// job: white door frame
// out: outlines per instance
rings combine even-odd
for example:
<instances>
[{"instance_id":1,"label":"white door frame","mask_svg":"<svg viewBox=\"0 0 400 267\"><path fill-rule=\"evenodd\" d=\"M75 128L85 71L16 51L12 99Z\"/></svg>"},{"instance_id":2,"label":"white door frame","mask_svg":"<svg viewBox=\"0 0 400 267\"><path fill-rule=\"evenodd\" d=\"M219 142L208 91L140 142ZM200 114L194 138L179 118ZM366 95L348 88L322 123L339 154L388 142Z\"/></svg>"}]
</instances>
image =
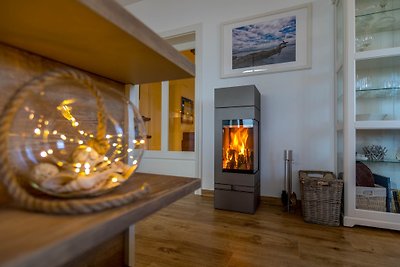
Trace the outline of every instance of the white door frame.
<instances>
[{"instance_id":1,"label":"white door frame","mask_svg":"<svg viewBox=\"0 0 400 267\"><path fill-rule=\"evenodd\" d=\"M196 49L195 62L196 67L195 74L195 152L168 151L168 118L169 114L168 107L168 81L162 82L162 114L161 131L167 131L162 133L161 151L145 151L142 161L142 171L139 166L139 171L180 176L186 176L196 178L202 178L202 123L202 86L201 82L202 72L202 28L201 24L197 24L166 32L159 34L165 39L178 38L182 36L193 34L195 35L195 40L173 46L178 50ZM138 106L138 97L139 85L134 85L129 90L130 99L134 104ZM194 168L194 172L190 172L175 167L187 163L192 164ZM152 168L144 163L145 159L152 160L152 165L157 167ZM195 192L200 192L200 189Z\"/></svg>"}]
</instances>

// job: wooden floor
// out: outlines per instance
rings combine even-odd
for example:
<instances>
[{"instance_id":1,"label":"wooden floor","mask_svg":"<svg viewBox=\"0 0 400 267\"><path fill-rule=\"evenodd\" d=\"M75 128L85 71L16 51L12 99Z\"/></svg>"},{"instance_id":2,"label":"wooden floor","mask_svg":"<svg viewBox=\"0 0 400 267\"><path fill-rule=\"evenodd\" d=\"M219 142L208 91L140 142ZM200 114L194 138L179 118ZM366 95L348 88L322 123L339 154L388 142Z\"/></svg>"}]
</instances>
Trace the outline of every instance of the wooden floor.
<instances>
[{"instance_id":1,"label":"wooden floor","mask_svg":"<svg viewBox=\"0 0 400 267\"><path fill-rule=\"evenodd\" d=\"M188 267L197 266L228 267L277 266L385 266L400 266L400 232L362 227L349 228L345 227L331 227L305 223L300 214L289 214L283 211L278 201L263 201L255 215L250 215L213 209L213 198L190 195L142 221L136 225L136 266L183 266Z\"/></svg>"}]
</instances>

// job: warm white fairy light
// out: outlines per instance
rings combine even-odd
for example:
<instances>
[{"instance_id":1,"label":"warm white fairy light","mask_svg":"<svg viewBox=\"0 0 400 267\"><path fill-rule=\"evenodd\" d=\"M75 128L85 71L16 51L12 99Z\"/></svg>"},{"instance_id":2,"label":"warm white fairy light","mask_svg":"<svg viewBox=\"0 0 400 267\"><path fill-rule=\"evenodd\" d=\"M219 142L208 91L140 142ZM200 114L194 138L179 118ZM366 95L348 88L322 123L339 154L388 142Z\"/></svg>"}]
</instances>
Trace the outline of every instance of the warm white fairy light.
<instances>
[{"instance_id":1,"label":"warm white fairy light","mask_svg":"<svg viewBox=\"0 0 400 267\"><path fill-rule=\"evenodd\" d=\"M117 158L113 161L117 162L121 159Z\"/></svg>"},{"instance_id":2,"label":"warm white fairy light","mask_svg":"<svg viewBox=\"0 0 400 267\"><path fill-rule=\"evenodd\" d=\"M92 148L91 147L87 147L86 150L86 152L91 152L92 150Z\"/></svg>"},{"instance_id":3,"label":"warm white fairy light","mask_svg":"<svg viewBox=\"0 0 400 267\"><path fill-rule=\"evenodd\" d=\"M83 130L80 130L78 131L82 136L85 132Z\"/></svg>"},{"instance_id":4,"label":"warm white fairy light","mask_svg":"<svg viewBox=\"0 0 400 267\"><path fill-rule=\"evenodd\" d=\"M60 134L60 137L62 140L66 140L68 138L66 136L62 134L61 136Z\"/></svg>"},{"instance_id":5,"label":"warm white fairy light","mask_svg":"<svg viewBox=\"0 0 400 267\"><path fill-rule=\"evenodd\" d=\"M103 161L108 161L109 158L106 156L105 155L103 159L105 160Z\"/></svg>"},{"instance_id":6,"label":"warm white fairy light","mask_svg":"<svg viewBox=\"0 0 400 267\"><path fill-rule=\"evenodd\" d=\"M119 144L116 143L113 143L112 146L115 147Z\"/></svg>"},{"instance_id":7,"label":"warm white fairy light","mask_svg":"<svg viewBox=\"0 0 400 267\"><path fill-rule=\"evenodd\" d=\"M117 138L117 141L120 142L123 140L121 138Z\"/></svg>"},{"instance_id":8,"label":"warm white fairy light","mask_svg":"<svg viewBox=\"0 0 400 267\"><path fill-rule=\"evenodd\" d=\"M107 134L105 137L108 139L112 138L112 135Z\"/></svg>"},{"instance_id":9,"label":"warm white fairy light","mask_svg":"<svg viewBox=\"0 0 400 267\"><path fill-rule=\"evenodd\" d=\"M58 133L58 131L57 130L53 130L52 134L55 135L59 134Z\"/></svg>"},{"instance_id":10,"label":"warm white fairy light","mask_svg":"<svg viewBox=\"0 0 400 267\"><path fill-rule=\"evenodd\" d=\"M74 142L74 139L72 138L69 139L70 142Z\"/></svg>"},{"instance_id":11,"label":"warm white fairy light","mask_svg":"<svg viewBox=\"0 0 400 267\"><path fill-rule=\"evenodd\" d=\"M81 163L76 163L75 166L77 168L81 168L82 167Z\"/></svg>"},{"instance_id":12,"label":"warm white fairy light","mask_svg":"<svg viewBox=\"0 0 400 267\"><path fill-rule=\"evenodd\" d=\"M142 139L141 141L140 139L140 144L144 144L145 142L146 141Z\"/></svg>"},{"instance_id":13,"label":"warm white fairy light","mask_svg":"<svg viewBox=\"0 0 400 267\"><path fill-rule=\"evenodd\" d=\"M116 136L121 137L122 137L122 134L120 133Z\"/></svg>"},{"instance_id":14,"label":"warm white fairy light","mask_svg":"<svg viewBox=\"0 0 400 267\"><path fill-rule=\"evenodd\" d=\"M118 178L114 177L110 180L115 183L118 182Z\"/></svg>"},{"instance_id":15,"label":"warm white fairy light","mask_svg":"<svg viewBox=\"0 0 400 267\"><path fill-rule=\"evenodd\" d=\"M65 164L63 162L59 161L58 160L57 164L60 168L61 167Z\"/></svg>"},{"instance_id":16,"label":"warm white fairy light","mask_svg":"<svg viewBox=\"0 0 400 267\"><path fill-rule=\"evenodd\" d=\"M29 115L29 119L32 120L33 120L35 116L34 113L30 113Z\"/></svg>"},{"instance_id":17,"label":"warm white fairy light","mask_svg":"<svg viewBox=\"0 0 400 267\"><path fill-rule=\"evenodd\" d=\"M133 156L129 156L130 160L131 159L135 158Z\"/></svg>"},{"instance_id":18,"label":"warm white fairy light","mask_svg":"<svg viewBox=\"0 0 400 267\"><path fill-rule=\"evenodd\" d=\"M79 126L79 123L75 121L73 123L72 121L72 126L75 127Z\"/></svg>"},{"instance_id":19,"label":"warm white fairy light","mask_svg":"<svg viewBox=\"0 0 400 267\"><path fill-rule=\"evenodd\" d=\"M44 121L41 119L39 119L38 122L41 123Z\"/></svg>"},{"instance_id":20,"label":"warm white fairy light","mask_svg":"<svg viewBox=\"0 0 400 267\"><path fill-rule=\"evenodd\" d=\"M45 136L43 137L47 137L50 133L49 130L44 130L43 135Z\"/></svg>"},{"instance_id":21,"label":"warm white fairy light","mask_svg":"<svg viewBox=\"0 0 400 267\"><path fill-rule=\"evenodd\" d=\"M116 150L117 155L118 154L121 154L123 152L119 150Z\"/></svg>"},{"instance_id":22,"label":"warm white fairy light","mask_svg":"<svg viewBox=\"0 0 400 267\"><path fill-rule=\"evenodd\" d=\"M41 134L41 130L39 128L35 128L34 131L34 132L36 135L40 135Z\"/></svg>"},{"instance_id":23,"label":"warm white fairy light","mask_svg":"<svg viewBox=\"0 0 400 267\"><path fill-rule=\"evenodd\" d=\"M47 152L50 156L51 155L53 154L53 150L52 149L48 149Z\"/></svg>"},{"instance_id":24,"label":"warm white fairy light","mask_svg":"<svg viewBox=\"0 0 400 267\"><path fill-rule=\"evenodd\" d=\"M41 153L40 151L40 156L44 158L48 156L46 155L48 155L46 151L42 151Z\"/></svg>"},{"instance_id":25,"label":"warm white fairy light","mask_svg":"<svg viewBox=\"0 0 400 267\"><path fill-rule=\"evenodd\" d=\"M136 144L137 142L136 138L134 141L133 139L133 143Z\"/></svg>"},{"instance_id":26,"label":"warm white fairy light","mask_svg":"<svg viewBox=\"0 0 400 267\"><path fill-rule=\"evenodd\" d=\"M88 175L90 174L90 169L85 169L85 174Z\"/></svg>"},{"instance_id":27,"label":"warm white fairy light","mask_svg":"<svg viewBox=\"0 0 400 267\"><path fill-rule=\"evenodd\" d=\"M139 162L136 160L135 160L131 163L134 165L135 165Z\"/></svg>"},{"instance_id":28,"label":"warm white fairy light","mask_svg":"<svg viewBox=\"0 0 400 267\"><path fill-rule=\"evenodd\" d=\"M78 140L78 144L82 145L83 143L83 141L82 140Z\"/></svg>"},{"instance_id":29,"label":"warm white fairy light","mask_svg":"<svg viewBox=\"0 0 400 267\"><path fill-rule=\"evenodd\" d=\"M89 163L85 163L84 166L85 169L90 169L90 164Z\"/></svg>"},{"instance_id":30,"label":"warm white fairy light","mask_svg":"<svg viewBox=\"0 0 400 267\"><path fill-rule=\"evenodd\" d=\"M106 162L109 164L113 163L109 160Z\"/></svg>"},{"instance_id":31,"label":"warm white fairy light","mask_svg":"<svg viewBox=\"0 0 400 267\"><path fill-rule=\"evenodd\" d=\"M81 172L80 171L80 168L76 168L75 171L77 173Z\"/></svg>"},{"instance_id":32,"label":"warm white fairy light","mask_svg":"<svg viewBox=\"0 0 400 267\"><path fill-rule=\"evenodd\" d=\"M133 151L133 149L132 148L128 148L127 151L129 153Z\"/></svg>"},{"instance_id":33,"label":"warm white fairy light","mask_svg":"<svg viewBox=\"0 0 400 267\"><path fill-rule=\"evenodd\" d=\"M90 138L94 138L94 135L92 134L89 135Z\"/></svg>"},{"instance_id":34,"label":"warm white fairy light","mask_svg":"<svg viewBox=\"0 0 400 267\"><path fill-rule=\"evenodd\" d=\"M49 121L45 120L47 121L44 121L45 126L46 125L49 125Z\"/></svg>"},{"instance_id":35,"label":"warm white fairy light","mask_svg":"<svg viewBox=\"0 0 400 267\"><path fill-rule=\"evenodd\" d=\"M84 136L88 136L88 134L86 133L84 133Z\"/></svg>"}]
</instances>

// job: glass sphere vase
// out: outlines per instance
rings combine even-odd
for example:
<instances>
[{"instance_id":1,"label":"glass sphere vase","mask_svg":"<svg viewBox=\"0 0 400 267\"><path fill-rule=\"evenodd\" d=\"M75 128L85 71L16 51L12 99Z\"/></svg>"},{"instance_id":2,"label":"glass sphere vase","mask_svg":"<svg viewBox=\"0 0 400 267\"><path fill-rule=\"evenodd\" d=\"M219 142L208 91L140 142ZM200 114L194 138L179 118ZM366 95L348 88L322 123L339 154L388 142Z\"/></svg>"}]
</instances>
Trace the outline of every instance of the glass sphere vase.
<instances>
[{"instance_id":1,"label":"glass sphere vase","mask_svg":"<svg viewBox=\"0 0 400 267\"><path fill-rule=\"evenodd\" d=\"M9 162L20 182L49 195L66 198L96 196L109 191L119 186L129 179L137 168L146 145L146 135L143 120L136 107L120 92L112 88L99 83L100 88L86 75L72 71L61 71L45 75L21 88L23 92L17 101L19 107L15 113L9 131L8 144Z\"/></svg>"}]
</instances>

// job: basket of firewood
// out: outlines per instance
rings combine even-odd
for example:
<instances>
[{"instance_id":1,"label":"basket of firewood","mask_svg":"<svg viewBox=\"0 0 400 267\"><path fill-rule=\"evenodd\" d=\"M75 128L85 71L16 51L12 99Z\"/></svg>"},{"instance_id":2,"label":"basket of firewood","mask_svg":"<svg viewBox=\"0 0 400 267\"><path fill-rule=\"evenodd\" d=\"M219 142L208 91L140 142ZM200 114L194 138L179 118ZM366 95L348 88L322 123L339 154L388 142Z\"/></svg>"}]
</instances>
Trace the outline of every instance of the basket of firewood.
<instances>
[{"instance_id":1,"label":"basket of firewood","mask_svg":"<svg viewBox=\"0 0 400 267\"><path fill-rule=\"evenodd\" d=\"M326 225L335 226L340 225L340 217L343 186L343 180L337 179L333 172L325 171L299 170L299 176L301 193L302 209L303 218L307 222Z\"/></svg>"}]
</instances>

